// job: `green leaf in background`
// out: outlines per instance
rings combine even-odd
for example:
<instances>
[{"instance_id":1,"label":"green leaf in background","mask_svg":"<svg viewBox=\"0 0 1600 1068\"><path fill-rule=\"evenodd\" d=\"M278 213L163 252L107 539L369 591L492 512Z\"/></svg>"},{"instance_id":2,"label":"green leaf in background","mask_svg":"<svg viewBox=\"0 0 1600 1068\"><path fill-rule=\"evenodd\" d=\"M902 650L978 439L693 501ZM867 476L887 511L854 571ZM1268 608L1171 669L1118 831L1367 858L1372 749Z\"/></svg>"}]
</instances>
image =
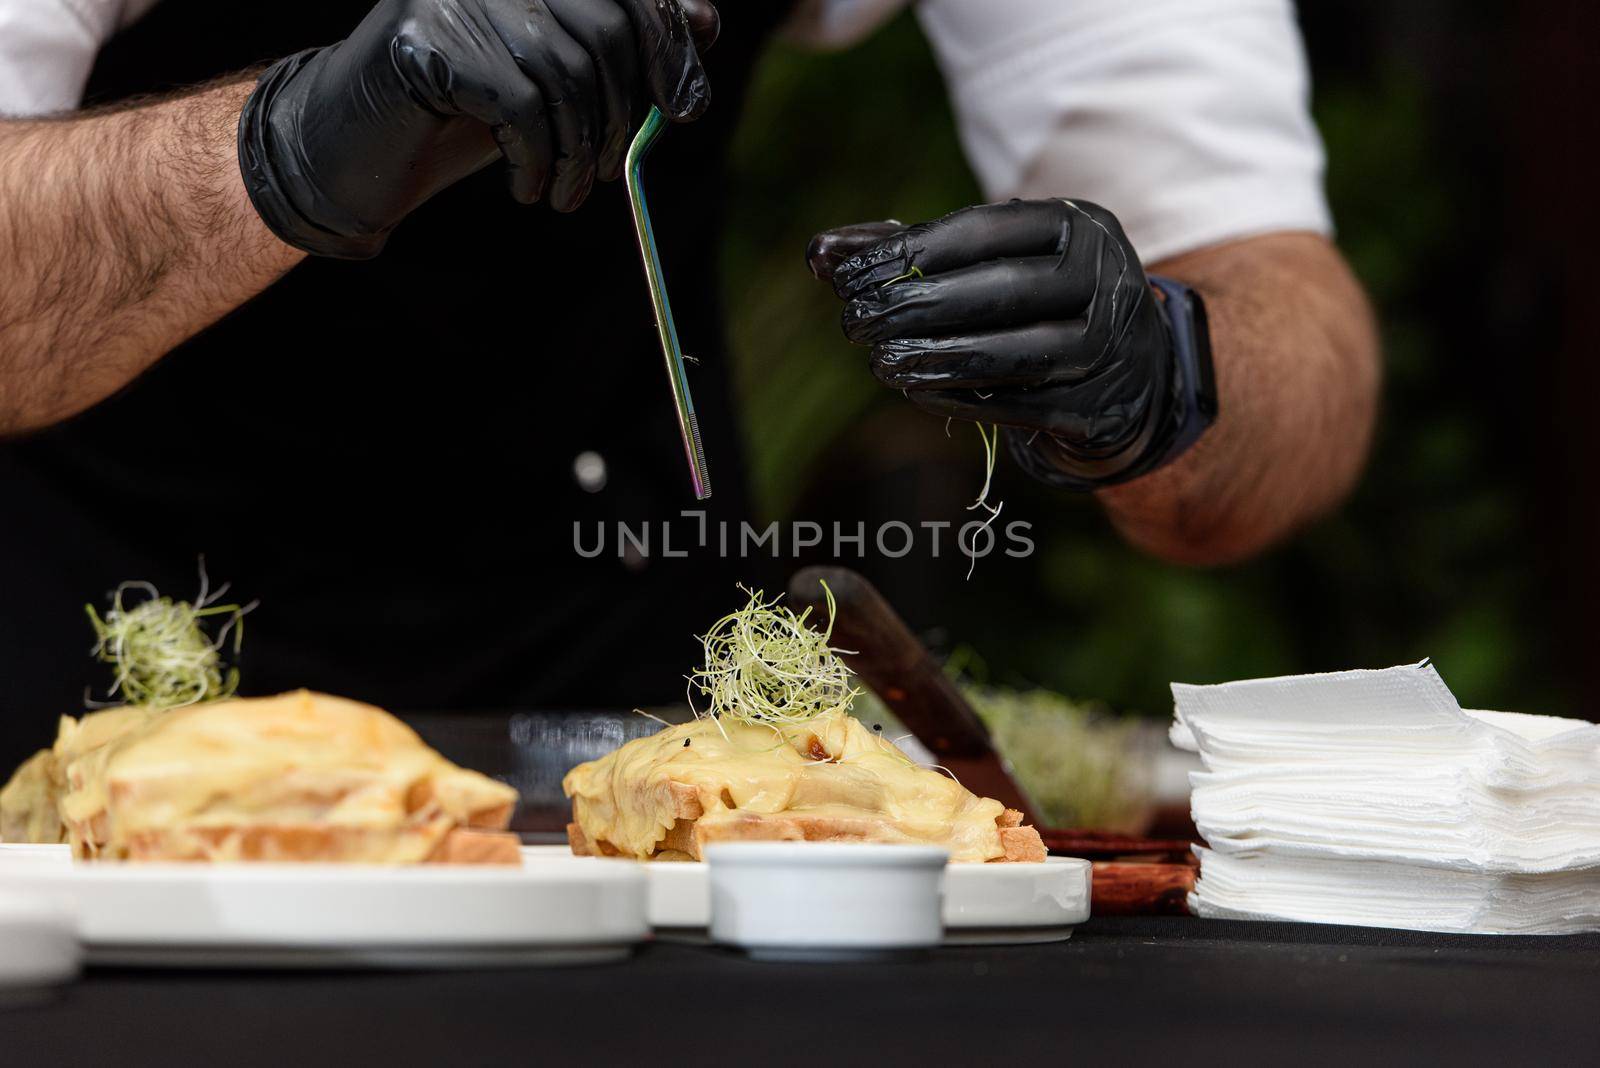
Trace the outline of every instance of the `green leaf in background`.
<instances>
[{"instance_id":1,"label":"green leaf in background","mask_svg":"<svg viewBox=\"0 0 1600 1068\"><path fill-rule=\"evenodd\" d=\"M1293 672L1393 665L1432 656L1466 705L1559 714L1568 708L1533 582L1539 549L1527 522L1529 485L1492 447L1501 416L1492 391L1473 386L1460 370L1462 337L1449 331L1448 301L1474 298L1439 293L1437 281L1480 252L1480 241L1456 221L1476 218L1486 190L1458 144L1461 109L1411 58L1386 59L1307 32L1316 87L1315 112L1330 155L1328 187L1342 246L1376 302L1387 348L1385 411L1369 471L1349 506L1286 546L1244 566L1205 572L1166 566L1124 547L1090 503L1033 485L1002 459L995 497L1006 501L1006 518L1032 521L1040 550L1028 560L985 560L970 583L960 581L966 561L884 564L873 580L939 646L981 649L996 683L1091 695L1118 709L1170 715L1169 681L1206 682ZM892 519L958 518L982 481L981 452L961 434L946 442L935 422L905 418L903 400L872 381L863 351L845 343L838 329L839 302L803 268L803 251L814 232L839 224L892 217L915 222L982 200L960 152L943 84L912 18L903 16L861 48L833 56L777 49L763 63L738 141L723 277L756 500L768 519L788 517L800 504L843 493L851 510L876 500ZM906 474L861 488L858 469L887 445L906 455ZM1403 16L1379 4L1362 16L1380 22Z\"/></svg>"}]
</instances>

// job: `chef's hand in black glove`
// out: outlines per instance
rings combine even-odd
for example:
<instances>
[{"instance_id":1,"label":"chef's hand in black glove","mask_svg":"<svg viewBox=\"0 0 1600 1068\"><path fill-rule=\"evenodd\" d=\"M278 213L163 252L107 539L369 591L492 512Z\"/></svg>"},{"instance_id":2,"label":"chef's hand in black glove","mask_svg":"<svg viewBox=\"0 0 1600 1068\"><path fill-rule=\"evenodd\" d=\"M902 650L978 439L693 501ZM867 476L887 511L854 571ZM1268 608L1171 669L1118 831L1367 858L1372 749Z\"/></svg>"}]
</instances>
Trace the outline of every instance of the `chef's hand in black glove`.
<instances>
[{"instance_id":1,"label":"chef's hand in black glove","mask_svg":"<svg viewBox=\"0 0 1600 1068\"><path fill-rule=\"evenodd\" d=\"M1153 289L1117 219L1106 209L1084 201L1041 200L972 207L920 226L873 222L818 234L807 251L810 268L846 301L842 328L851 341L872 347L870 366L876 377L934 415L1005 426L1011 452L1030 474L1064 488L1091 489L1135 478L1172 459L1215 417L1203 315L1197 324L1204 371L1181 357L1163 297ZM1194 338L1185 316L1178 328Z\"/></svg>"},{"instance_id":2,"label":"chef's hand in black glove","mask_svg":"<svg viewBox=\"0 0 1600 1068\"><path fill-rule=\"evenodd\" d=\"M652 102L677 122L698 118L709 102L709 85L697 51L715 39L719 16L708 0L381 0L345 42L285 58L266 72L242 112L238 139L245 184L260 215L282 240L314 254L362 259L379 253L392 228L435 193L504 156L512 196L527 204L546 198L557 211L572 211L586 199L595 180L614 180L622 171L630 137Z\"/></svg>"}]
</instances>

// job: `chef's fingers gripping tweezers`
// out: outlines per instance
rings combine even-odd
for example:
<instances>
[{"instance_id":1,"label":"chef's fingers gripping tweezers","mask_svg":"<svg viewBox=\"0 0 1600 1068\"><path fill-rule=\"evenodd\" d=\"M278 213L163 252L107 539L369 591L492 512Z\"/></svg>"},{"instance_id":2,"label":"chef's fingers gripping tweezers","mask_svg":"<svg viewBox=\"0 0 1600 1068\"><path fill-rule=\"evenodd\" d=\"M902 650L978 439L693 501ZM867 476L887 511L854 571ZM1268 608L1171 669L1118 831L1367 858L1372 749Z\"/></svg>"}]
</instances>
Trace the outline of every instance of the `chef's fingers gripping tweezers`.
<instances>
[{"instance_id":1,"label":"chef's fingers gripping tweezers","mask_svg":"<svg viewBox=\"0 0 1600 1068\"><path fill-rule=\"evenodd\" d=\"M711 491L707 462L688 381L685 364L664 280L664 275L651 221L642 180L642 163L666 127L666 118L659 108L652 107L631 144L626 159L626 179L635 230L653 306L657 329L673 397L680 434L690 470L696 500L709 499Z\"/></svg>"}]
</instances>

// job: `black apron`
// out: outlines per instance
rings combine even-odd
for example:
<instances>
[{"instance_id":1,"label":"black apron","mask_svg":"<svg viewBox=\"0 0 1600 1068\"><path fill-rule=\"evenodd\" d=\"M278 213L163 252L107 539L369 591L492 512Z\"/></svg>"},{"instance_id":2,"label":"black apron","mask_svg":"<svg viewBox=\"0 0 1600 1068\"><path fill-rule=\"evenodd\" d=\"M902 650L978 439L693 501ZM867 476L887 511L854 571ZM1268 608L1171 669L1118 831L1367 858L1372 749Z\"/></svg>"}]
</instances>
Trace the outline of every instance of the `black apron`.
<instances>
[{"instance_id":1,"label":"black apron","mask_svg":"<svg viewBox=\"0 0 1600 1068\"><path fill-rule=\"evenodd\" d=\"M85 685L108 681L87 655L93 639L82 610L124 579L148 579L173 596L192 596L200 553L212 575L261 605L248 619L241 691L258 695L305 685L405 710L636 706L680 698L697 650L692 635L729 608L750 568L695 551L686 560L655 555L642 563L618 558L615 523L656 526L694 507L621 182L600 188L574 216L514 204L496 166L441 194L399 227L382 257L366 263L313 260L175 352L120 394L67 424L0 448L0 770L51 739L57 715L82 711ZM715 257L724 190L724 160L754 60L787 3L724 4L722 39L708 58L714 100L705 120L667 133L645 172L681 335L701 366L690 370L715 484L710 523L744 518L743 479L722 340ZM102 51L88 86L89 104L200 83L348 33L369 7L367 0L287 0L267 8L202 0L166 0ZM606 488L588 493L574 477L574 457L592 450L605 460ZM587 560L574 549L575 523L592 549L600 523L609 527L605 553Z\"/></svg>"}]
</instances>

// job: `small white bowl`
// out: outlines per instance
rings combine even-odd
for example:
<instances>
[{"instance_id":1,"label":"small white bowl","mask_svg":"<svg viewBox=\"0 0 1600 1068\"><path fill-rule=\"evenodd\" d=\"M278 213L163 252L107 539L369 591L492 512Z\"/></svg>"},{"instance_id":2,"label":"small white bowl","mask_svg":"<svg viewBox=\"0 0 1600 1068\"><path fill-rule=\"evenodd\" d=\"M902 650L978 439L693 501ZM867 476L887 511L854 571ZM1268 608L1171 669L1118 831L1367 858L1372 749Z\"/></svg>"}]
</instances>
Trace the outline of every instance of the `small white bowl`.
<instances>
[{"instance_id":1,"label":"small white bowl","mask_svg":"<svg viewBox=\"0 0 1600 1068\"><path fill-rule=\"evenodd\" d=\"M712 940L746 949L756 958L785 960L859 958L936 946L942 941L942 877L950 856L945 849L925 846L831 843L742 842L707 845L705 853L710 879Z\"/></svg>"},{"instance_id":2,"label":"small white bowl","mask_svg":"<svg viewBox=\"0 0 1600 1068\"><path fill-rule=\"evenodd\" d=\"M52 986L72 981L79 972L82 952L73 918L65 909L43 897L7 892L0 894L0 991Z\"/></svg>"}]
</instances>

